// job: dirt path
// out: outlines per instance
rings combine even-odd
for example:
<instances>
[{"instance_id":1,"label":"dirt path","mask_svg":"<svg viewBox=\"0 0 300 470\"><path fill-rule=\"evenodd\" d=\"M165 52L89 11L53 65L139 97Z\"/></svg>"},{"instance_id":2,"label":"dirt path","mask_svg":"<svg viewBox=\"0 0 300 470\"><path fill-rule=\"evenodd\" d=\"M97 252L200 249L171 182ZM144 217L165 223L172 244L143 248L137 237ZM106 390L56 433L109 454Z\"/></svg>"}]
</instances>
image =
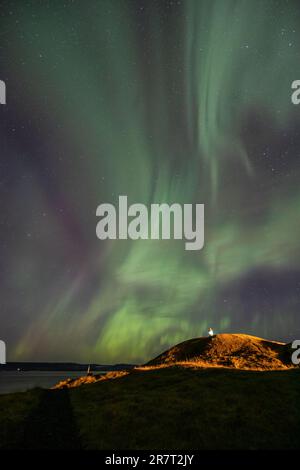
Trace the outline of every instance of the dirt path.
<instances>
[{"instance_id":1,"label":"dirt path","mask_svg":"<svg viewBox=\"0 0 300 470\"><path fill-rule=\"evenodd\" d=\"M20 444L23 449L80 449L81 445L72 410L68 390L44 390L41 396L41 399L39 404L26 419L24 431L24 438Z\"/></svg>"}]
</instances>

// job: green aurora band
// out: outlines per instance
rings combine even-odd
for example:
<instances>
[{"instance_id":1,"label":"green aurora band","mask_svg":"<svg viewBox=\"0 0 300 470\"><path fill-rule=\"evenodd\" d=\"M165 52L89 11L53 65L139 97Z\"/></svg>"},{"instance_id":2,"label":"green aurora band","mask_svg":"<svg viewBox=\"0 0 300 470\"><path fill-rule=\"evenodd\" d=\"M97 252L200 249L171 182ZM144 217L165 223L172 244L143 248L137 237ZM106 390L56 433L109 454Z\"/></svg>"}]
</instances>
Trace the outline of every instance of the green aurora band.
<instances>
[{"instance_id":1,"label":"green aurora band","mask_svg":"<svg viewBox=\"0 0 300 470\"><path fill-rule=\"evenodd\" d=\"M11 246L14 252L9 274L16 288L23 291L22 299L14 302L17 310L26 304L26 312L20 320L23 330L16 338L9 360L71 360L91 362L142 362L174 343L202 334L211 326L217 331L240 330L275 339L292 331L296 320L295 298L290 298L285 311L275 305L271 315L265 318L262 304L247 317L239 297L223 295L227 288L257 269L280 272L300 265L298 209L300 204L299 172L293 170L288 177L274 174L260 156L272 137L274 128L281 134L299 117L291 102L291 82L300 77L300 58L293 45L300 44L300 15L292 3L283 9L274 1L184 1L169 9L160 2L148 2L139 14L133 8L135 2L103 0L99 2L76 2L66 10L56 1L50 10L37 3L24 10L19 3L23 39L17 25L6 23L10 34L16 37L8 52L16 58L11 72L17 85L18 70L22 61L22 119L27 109L37 109L41 125L48 128L47 138L39 148L41 160L45 149L52 173L51 184L43 184L40 173L23 164L32 178L20 184L10 206L23 211L19 240ZM200 252L186 252L182 241L121 240L101 242L95 237L96 208L102 201L117 204L119 194L127 194L130 203L205 203L205 247ZM259 116L260 133L253 142L248 134L250 114ZM80 235L76 236L68 220L76 220ZM45 216L37 224L37 214Z\"/></svg>"}]
</instances>

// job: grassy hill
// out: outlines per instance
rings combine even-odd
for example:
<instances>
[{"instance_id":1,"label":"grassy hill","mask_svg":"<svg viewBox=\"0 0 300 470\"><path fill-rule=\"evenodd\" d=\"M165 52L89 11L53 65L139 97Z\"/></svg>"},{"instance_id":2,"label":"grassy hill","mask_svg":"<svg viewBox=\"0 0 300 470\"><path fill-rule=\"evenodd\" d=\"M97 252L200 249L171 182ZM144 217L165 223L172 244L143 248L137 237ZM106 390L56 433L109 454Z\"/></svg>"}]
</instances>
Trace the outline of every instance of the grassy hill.
<instances>
[{"instance_id":1,"label":"grassy hill","mask_svg":"<svg viewBox=\"0 0 300 470\"><path fill-rule=\"evenodd\" d=\"M148 365L174 364L174 363L185 362L193 363L203 367L212 366L220 366L231 367L241 369L271 370L278 369L285 369L294 366L291 362L291 348L289 344L266 340L258 337L242 334L219 334L212 337L203 337L191 339L172 347L154 359L149 361Z\"/></svg>"},{"instance_id":2,"label":"grassy hill","mask_svg":"<svg viewBox=\"0 0 300 470\"><path fill-rule=\"evenodd\" d=\"M44 390L38 389L27 392L0 396L0 448L109 449L251 449L300 449L300 420L300 368L288 368L288 363L277 370L240 370L237 365L246 363L234 361L225 367L203 365L203 357L215 348L215 356L219 350L220 359L226 355L234 358L240 344L240 358L245 354L245 338L227 338L223 336L217 341L202 340L185 342L177 350L173 348L145 366L121 373L115 372L106 378L92 377L79 381L76 386L66 383L56 390ZM258 358L264 351L264 347L273 349L275 359L285 363L285 349L281 343L266 344L257 337L252 343L258 348ZM194 358L201 360L198 365Z\"/></svg>"}]
</instances>

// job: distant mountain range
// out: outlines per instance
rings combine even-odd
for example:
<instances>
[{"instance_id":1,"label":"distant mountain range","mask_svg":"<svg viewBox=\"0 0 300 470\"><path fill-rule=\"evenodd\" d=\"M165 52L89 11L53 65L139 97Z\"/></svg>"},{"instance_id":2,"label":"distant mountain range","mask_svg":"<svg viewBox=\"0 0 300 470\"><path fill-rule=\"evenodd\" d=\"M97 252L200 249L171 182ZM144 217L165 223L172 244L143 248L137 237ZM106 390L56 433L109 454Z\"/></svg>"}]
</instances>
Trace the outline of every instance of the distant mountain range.
<instances>
[{"instance_id":1,"label":"distant mountain range","mask_svg":"<svg viewBox=\"0 0 300 470\"><path fill-rule=\"evenodd\" d=\"M0 365L0 370L13 371L15 370L28 371L87 371L90 365L90 372L99 371L110 371L128 369L135 367L131 364L116 364L112 365L96 364L83 364L68 362L60 362L56 363L50 362L9 362L4 365Z\"/></svg>"}]
</instances>

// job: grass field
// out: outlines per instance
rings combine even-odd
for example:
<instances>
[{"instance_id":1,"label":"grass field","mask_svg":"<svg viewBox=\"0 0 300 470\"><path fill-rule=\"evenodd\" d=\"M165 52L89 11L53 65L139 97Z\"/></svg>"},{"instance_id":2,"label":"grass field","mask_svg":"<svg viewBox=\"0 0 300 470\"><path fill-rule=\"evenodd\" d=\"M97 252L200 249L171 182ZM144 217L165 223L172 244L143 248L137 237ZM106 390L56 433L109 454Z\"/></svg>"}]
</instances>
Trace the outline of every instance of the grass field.
<instances>
[{"instance_id":1,"label":"grass field","mask_svg":"<svg viewBox=\"0 0 300 470\"><path fill-rule=\"evenodd\" d=\"M36 389L29 392L0 396L0 448L103 449L250 449L300 449L300 370L268 371L247 371L219 368L197 368L173 366L156 369L130 371L128 375L74 388L55 390L44 390Z\"/></svg>"}]
</instances>

